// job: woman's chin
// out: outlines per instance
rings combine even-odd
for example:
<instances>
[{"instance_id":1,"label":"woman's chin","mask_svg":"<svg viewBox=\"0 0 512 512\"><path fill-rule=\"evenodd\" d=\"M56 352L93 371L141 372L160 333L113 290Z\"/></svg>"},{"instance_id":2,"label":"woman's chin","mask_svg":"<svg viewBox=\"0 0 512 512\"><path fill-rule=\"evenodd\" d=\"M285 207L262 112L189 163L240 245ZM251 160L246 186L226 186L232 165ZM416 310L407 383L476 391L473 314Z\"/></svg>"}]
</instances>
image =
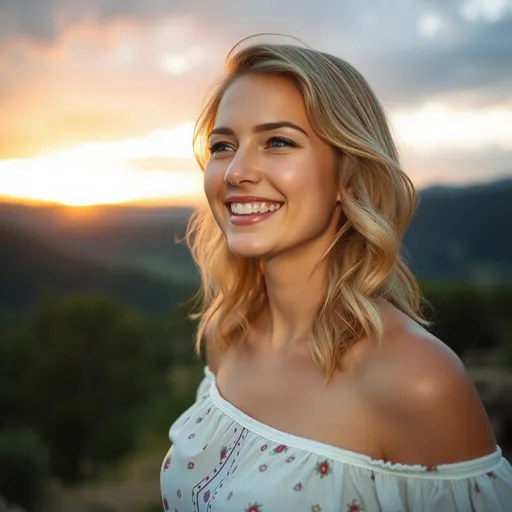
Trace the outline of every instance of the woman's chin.
<instances>
[{"instance_id":1,"label":"woman's chin","mask_svg":"<svg viewBox=\"0 0 512 512\"><path fill-rule=\"evenodd\" d=\"M256 243L256 241L242 240L228 240L228 244L230 249L232 253L238 256L245 258L260 258L264 257L269 254L269 250L268 243L263 244L261 243Z\"/></svg>"}]
</instances>

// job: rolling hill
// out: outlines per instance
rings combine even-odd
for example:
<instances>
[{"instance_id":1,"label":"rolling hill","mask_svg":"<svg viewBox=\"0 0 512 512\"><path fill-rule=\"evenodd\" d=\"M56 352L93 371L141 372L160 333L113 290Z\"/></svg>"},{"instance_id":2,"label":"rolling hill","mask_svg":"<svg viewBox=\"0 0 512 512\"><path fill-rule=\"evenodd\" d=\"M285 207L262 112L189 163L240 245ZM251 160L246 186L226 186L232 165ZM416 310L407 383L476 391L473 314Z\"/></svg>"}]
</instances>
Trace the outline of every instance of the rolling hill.
<instances>
[{"instance_id":1,"label":"rolling hill","mask_svg":"<svg viewBox=\"0 0 512 512\"><path fill-rule=\"evenodd\" d=\"M183 208L157 208L118 206L72 209L60 206L27 206L16 204L0 204L0 301L24 303L35 295L35 290L54 289L65 291L106 291L148 311L163 311L179 295L197 285L198 276L186 247L175 243L175 236L182 237L191 210ZM421 191L419 207L405 237L409 263L420 280L445 280L490 284L500 282L512 282L512 240L509 234L512 221L512 179L462 188L435 187Z\"/></svg>"},{"instance_id":2,"label":"rolling hill","mask_svg":"<svg viewBox=\"0 0 512 512\"><path fill-rule=\"evenodd\" d=\"M136 270L117 268L60 251L38 240L17 228L4 226L0 226L0 310L14 311L25 310L31 307L40 294L45 293L71 294L78 293L105 294L120 300L137 310L151 314L168 313L176 303L183 300L191 292L178 285L162 281Z\"/></svg>"},{"instance_id":3,"label":"rolling hill","mask_svg":"<svg viewBox=\"0 0 512 512\"><path fill-rule=\"evenodd\" d=\"M512 282L512 242L510 226L512 222L512 178L483 185L475 185L463 188L434 187L421 192L418 210L408 230L404 241L410 255L411 267L421 279L438 279L489 283L507 281Z\"/></svg>"}]
</instances>

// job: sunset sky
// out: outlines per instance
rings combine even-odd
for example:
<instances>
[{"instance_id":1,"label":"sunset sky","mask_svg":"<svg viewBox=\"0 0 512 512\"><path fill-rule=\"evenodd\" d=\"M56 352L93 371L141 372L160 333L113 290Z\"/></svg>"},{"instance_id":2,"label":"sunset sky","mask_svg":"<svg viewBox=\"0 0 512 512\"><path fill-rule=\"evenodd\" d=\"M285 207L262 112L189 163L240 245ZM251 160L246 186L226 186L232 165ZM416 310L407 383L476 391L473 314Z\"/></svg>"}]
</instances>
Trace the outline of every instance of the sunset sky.
<instances>
[{"instance_id":1,"label":"sunset sky","mask_svg":"<svg viewBox=\"0 0 512 512\"><path fill-rule=\"evenodd\" d=\"M399 140L404 168L420 188L433 183L468 183L512 175L512 0L390 0L384 1L298 0L278 3L273 0L87 0L1 0L0 5L0 198L53 201L74 205L143 201L171 204L196 202L202 195L202 176L192 157L191 138L193 123L215 79L222 75L226 52L241 38L258 32L276 32L294 35L312 47L346 58L368 79L387 109Z\"/></svg>"}]
</instances>

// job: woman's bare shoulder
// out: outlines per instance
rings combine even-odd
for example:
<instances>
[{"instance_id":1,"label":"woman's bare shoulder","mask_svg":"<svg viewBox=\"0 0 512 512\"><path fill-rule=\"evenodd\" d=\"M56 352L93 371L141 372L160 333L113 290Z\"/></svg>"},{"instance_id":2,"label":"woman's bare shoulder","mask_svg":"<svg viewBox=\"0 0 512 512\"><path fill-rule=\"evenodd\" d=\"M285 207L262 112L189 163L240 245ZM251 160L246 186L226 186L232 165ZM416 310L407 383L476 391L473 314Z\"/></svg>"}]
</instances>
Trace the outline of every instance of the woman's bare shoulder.
<instances>
[{"instance_id":1,"label":"woman's bare shoulder","mask_svg":"<svg viewBox=\"0 0 512 512\"><path fill-rule=\"evenodd\" d=\"M468 376L462 361L448 346L411 320L386 334L380 346L371 350L364 362L363 386L365 394L378 414L381 423L385 449L389 459L405 463L433 465L471 459L494 451L496 446L491 426L475 388Z\"/></svg>"}]
</instances>

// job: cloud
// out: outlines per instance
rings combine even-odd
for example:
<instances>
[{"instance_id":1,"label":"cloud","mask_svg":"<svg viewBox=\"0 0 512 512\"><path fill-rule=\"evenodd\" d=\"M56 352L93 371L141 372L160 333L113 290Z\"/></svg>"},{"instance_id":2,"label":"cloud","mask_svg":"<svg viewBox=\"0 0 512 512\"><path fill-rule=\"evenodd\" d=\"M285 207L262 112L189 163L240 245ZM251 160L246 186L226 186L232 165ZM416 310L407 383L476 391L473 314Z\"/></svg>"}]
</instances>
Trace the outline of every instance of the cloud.
<instances>
[{"instance_id":1,"label":"cloud","mask_svg":"<svg viewBox=\"0 0 512 512\"><path fill-rule=\"evenodd\" d=\"M413 115L432 102L448 106L450 112L469 113L477 111L485 120L488 112L496 111L511 100L512 70L512 0L366 0L362 2L297 0L293 2L222 0L21 0L0 0L0 157L34 155L43 149L62 148L85 141L105 141L131 138L195 118L210 84L222 73L225 54L241 38L257 32L277 32L293 35L315 48L333 53L351 62L368 80L392 115ZM492 164L497 170L511 155L499 150ZM458 145L457 154L471 154L476 162L488 149L469 152ZM153 157L148 155L132 165L146 168ZM466 165L466 159L454 160L457 165Z\"/></svg>"},{"instance_id":2,"label":"cloud","mask_svg":"<svg viewBox=\"0 0 512 512\"><path fill-rule=\"evenodd\" d=\"M71 27L86 23L102 27L105 32L111 32L112 23L123 21L139 28L148 24L162 25L163 20L174 21L174 33L168 36L167 47L181 38L176 35L181 25L195 26L195 39L187 45L160 51L159 45L152 50L158 55L160 69L172 74L184 74L211 58L221 64L225 53L238 39L256 32L280 32L295 35L313 46L336 54L350 61L366 75L389 104L420 103L432 97L460 90L485 90L486 97L493 101L502 98L512 83L512 67L510 60L512 49L512 0L449 0L413 1L407 0L351 2L324 0L321 5L311 0L297 0L293 3L262 0L257 2L186 0L92 0L85 2L81 0L4 0L0 5L0 42L21 38L57 46L63 33ZM118 48L117 59L129 61L141 49L129 41Z\"/></svg>"},{"instance_id":3,"label":"cloud","mask_svg":"<svg viewBox=\"0 0 512 512\"><path fill-rule=\"evenodd\" d=\"M509 0L465 0L460 7L460 12L465 19L476 22L481 21L492 23L499 21L512 11L512 2Z\"/></svg>"}]
</instances>

